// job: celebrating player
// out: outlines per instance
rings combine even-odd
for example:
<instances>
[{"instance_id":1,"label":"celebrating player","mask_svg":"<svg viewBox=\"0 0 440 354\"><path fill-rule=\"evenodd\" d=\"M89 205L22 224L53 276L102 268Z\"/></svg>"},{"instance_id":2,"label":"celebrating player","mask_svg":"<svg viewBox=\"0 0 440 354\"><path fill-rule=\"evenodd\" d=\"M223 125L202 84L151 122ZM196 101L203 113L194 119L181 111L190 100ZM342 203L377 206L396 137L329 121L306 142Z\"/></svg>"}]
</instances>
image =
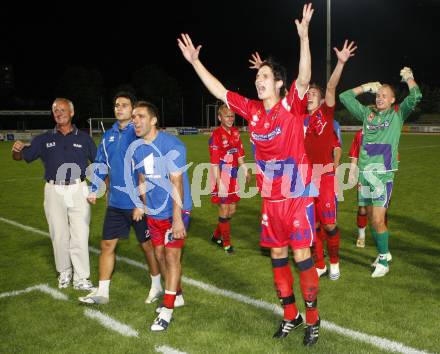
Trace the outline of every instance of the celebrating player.
<instances>
[{"instance_id":1,"label":"celebrating player","mask_svg":"<svg viewBox=\"0 0 440 354\"><path fill-rule=\"evenodd\" d=\"M230 230L230 221L236 210L236 203L240 200L239 193L239 187L237 183L238 166L242 167L248 182L250 176L244 163L244 152L238 129L233 126L235 118L234 112L229 109L224 103L218 110L218 118L221 125L213 131L209 141L209 148L211 163L211 175L212 195L211 199L212 203L218 204L218 224L211 238L214 243L224 248L225 252L228 254L235 252L231 243Z\"/></svg>"},{"instance_id":2,"label":"celebrating player","mask_svg":"<svg viewBox=\"0 0 440 354\"><path fill-rule=\"evenodd\" d=\"M188 177L185 171L186 163L186 149L183 143L175 137L157 129L159 117L157 108L149 102L141 101L135 105L133 112L133 122L135 126L136 135L141 138L137 143L133 152L134 173L138 173L142 198L146 206L148 225L156 257L165 278L165 293L162 304L156 311L158 315L151 326L151 331L162 331L167 329L172 317L174 307L183 306L183 300L180 287L182 249L185 243L186 231L189 225L190 212L192 205L190 187ZM139 208L139 218L144 213Z\"/></svg>"},{"instance_id":3,"label":"celebrating player","mask_svg":"<svg viewBox=\"0 0 440 354\"><path fill-rule=\"evenodd\" d=\"M408 117L422 97L421 92L414 79L413 73L410 68L406 67L399 72L403 80L408 85L409 94L400 105L395 104L395 92L389 84L382 85L378 82L370 82L344 92L339 96L341 101L354 117L363 122L363 141L359 157L359 168L358 201L360 206L366 206L368 217L372 225L372 233L375 240L377 249L379 254L375 262L375 269L371 277L382 277L389 272L388 258L390 258L388 242L389 234L385 221L385 215L390 201L393 184L394 174L398 167L397 158L400 135L404 120ZM370 108L361 104L355 97L366 92L376 93L375 108Z\"/></svg>"},{"instance_id":4,"label":"celebrating player","mask_svg":"<svg viewBox=\"0 0 440 354\"><path fill-rule=\"evenodd\" d=\"M288 335L291 330L302 325L303 320L296 306L292 287L293 279L288 260L288 245L292 248L295 261L300 273L300 283L306 307L306 328L303 342L306 346L315 344L318 339L320 322L317 306L318 278L311 255L310 248L314 238L314 213L313 198L309 196L311 186L311 168L305 152L302 115L306 112L307 101L305 97L311 75L311 62L308 33L308 29L313 10L310 4L304 6L302 21L295 20L300 41L300 58L298 78L294 81L286 96L286 80L284 68L271 61L265 61L256 74L255 84L260 101L248 99L234 92L228 91L203 65L199 59L200 46L195 48L189 36L184 33L178 41L178 45L184 57L192 66L204 84L215 97L224 101L230 109L245 118L248 122L258 170L257 183L263 198L260 245L270 248L272 261L275 285L284 309L284 317L274 337L282 338Z\"/></svg>"},{"instance_id":5,"label":"celebrating player","mask_svg":"<svg viewBox=\"0 0 440 354\"><path fill-rule=\"evenodd\" d=\"M328 81L325 93L324 102L322 102L323 92L319 86L313 85L309 88L308 97L307 114L304 119L305 133L305 144L307 155L314 166L320 164L324 165L324 173L320 176L319 187L319 196L315 198L315 210L317 221L320 225L315 245L316 263L316 268L319 276L327 272L327 268L324 261L323 242L327 240L327 248L330 260L330 270L329 277L332 281L340 278L339 261L339 249L340 237L339 230L336 224L336 203L334 154L335 140L335 135L333 123L336 100L336 89L344 67L349 58L353 56L356 49L354 42L348 43L347 39L341 50L334 48L338 61L336 66Z\"/></svg>"},{"instance_id":6,"label":"celebrating player","mask_svg":"<svg viewBox=\"0 0 440 354\"><path fill-rule=\"evenodd\" d=\"M155 258L145 219L138 220L134 219L135 205L128 194L120 189L126 185L124 172L126 168L124 161L125 154L129 146L136 138L133 125L131 121L131 116L135 99L129 92L121 92L114 97L114 112L117 120L111 129L107 130L104 134L98 149L98 153L95 162L104 166L102 169L98 166L95 173L88 199L91 204L96 204L96 193L99 188L99 181L109 178L108 202L103 227L103 238L101 242L101 251L99 261L99 288L86 296L78 298L80 302L88 304L104 304L109 302L109 289L115 262L115 251L119 238L125 239L129 237L130 227L133 227L138 241L144 254L149 267L152 285L145 303L151 303L157 300L163 292L159 267Z\"/></svg>"}]
</instances>

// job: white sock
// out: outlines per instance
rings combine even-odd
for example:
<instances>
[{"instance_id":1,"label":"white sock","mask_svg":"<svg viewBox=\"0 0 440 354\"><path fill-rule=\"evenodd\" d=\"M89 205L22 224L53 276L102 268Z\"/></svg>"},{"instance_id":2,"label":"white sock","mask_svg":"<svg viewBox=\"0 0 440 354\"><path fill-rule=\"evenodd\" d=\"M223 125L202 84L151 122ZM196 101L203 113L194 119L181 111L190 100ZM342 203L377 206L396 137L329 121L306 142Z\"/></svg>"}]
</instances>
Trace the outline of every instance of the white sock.
<instances>
[{"instance_id":1,"label":"white sock","mask_svg":"<svg viewBox=\"0 0 440 354\"><path fill-rule=\"evenodd\" d=\"M365 229L367 228L363 227L365 228L358 228L358 238L363 239L365 239Z\"/></svg>"},{"instance_id":2,"label":"white sock","mask_svg":"<svg viewBox=\"0 0 440 354\"><path fill-rule=\"evenodd\" d=\"M97 294L98 296L109 297L109 288L111 280L100 280L99 282L99 286L97 292Z\"/></svg>"},{"instance_id":3,"label":"white sock","mask_svg":"<svg viewBox=\"0 0 440 354\"><path fill-rule=\"evenodd\" d=\"M160 273L157 275L151 275L150 273L152 287L156 288L157 289L161 289L162 291L161 279L161 275Z\"/></svg>"},{"instance_id":4,"label":"white sock","mask_svg":"<svg viewBox=\"0 0 440 354\"><path fill-rule=\"evenodd\" d=\"M163 306L160 312L159 317L163 319L169 323L171 320L173 312L173 309L169 309L164 306Z\"/></svg>"}]
</instances>

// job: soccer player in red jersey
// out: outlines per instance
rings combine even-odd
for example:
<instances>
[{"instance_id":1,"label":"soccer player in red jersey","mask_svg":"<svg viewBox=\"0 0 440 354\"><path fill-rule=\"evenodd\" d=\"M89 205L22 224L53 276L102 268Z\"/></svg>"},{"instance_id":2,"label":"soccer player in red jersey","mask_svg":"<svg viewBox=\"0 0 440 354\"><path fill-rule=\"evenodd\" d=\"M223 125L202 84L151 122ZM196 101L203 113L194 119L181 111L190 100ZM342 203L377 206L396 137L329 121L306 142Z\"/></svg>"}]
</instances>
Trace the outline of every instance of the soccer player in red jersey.
<instances>
[{"instance_id":1,"label":"soccer player in red jersey","mask_svg":"<svg viewBox=\"0 0 440 354\"><path fill-rule=\"evenodd\" d=\"M247 173L247 169L244 160L245 156L243 146L238 129L233 126L235 118L234 112L229 109L225 103L218 108L218 118L220 122L220 126L213 131L209 141L209 147L211 166L211 176L212 194L211 201L218 205L218 224L211 238L212 241L223 248L227 254L232 254L234 251L231 241L230 232L230 221L236 210L236 203L240 200L239 193L239 187L237 183L237 178L239 166L243 169L247 181L249 181L250 174Z\"/></svg>"},{"instance_id":2,"label":"soccer player in red jersey","mask_svg":"<svg viewBox=\"0 0 440 354\"><path fill-rule=\"evenodd\" d=\"M351 163L349 177L350 182L354 183L356 179L354 170L357 168L357 163L359 156L360 149L362 142L363 130L359 129L356 133L353 139L349 152L349 156ZM357 217L358 235L356 243L356 246L360 248L365 248L365 230L368 223L367 210L363 205L358 207Z\"/></svg>"},{"instance_id":3,"label":"soccer player in red jersey","mask_svg":"<svg viewBox=\"0 0 440 354\"><path fill-rule=\"evenodd\" d=\"M333 123L336 100L336 89L344 67L349 58L353 56L356 49L354 42L350 43L346 40L341 50L334 48L338 61L334 70L328 81L324 98L322 89L316 85L311 85L308 91L308 103L307 108L308 112L305 116L304 122L305 136L305 146L307 154L314 167L314 178L320 194L315 198L315 211L317 222L317 236L315 246L315 264L319 276L325 274L327 270L324 258L323 247L324 242L327 242L327 249L330 260L330 268L329 277L332 281L340 278L339 261L339 254L340 234L336 222L337 197L336 193L337 179L335 179L334 153L335 141L335 135ZM319 167L322 166L321 172Z\"/></svg>"},{"instance_id":4,"label":"soccer player in red jersey","mask_svg":"<svg viewBox=\"0 0 440 354\"><path fill-rule=\"evenodd\" d=\"M292 247L294 259L300 272L300 284L306 308L306 325L303 343L307 346L313 345L318 341L320 321L317 308L318 278L310 250L314 237L314 211L310 164L306 154L304 144L303 115L306 111L307 105L306 95L311 75L311 58L309 45L308 28L313 12L312 5L304 5L302 21L295 20L300 42L300 59L298 76L286 93L285 87L286 81L285 72L282 67L271 61L263 62L257 73L255 83L259 100L251 100L228 90L206 69L199 59L200 45L196 48L187 34L183 34L177 41L184 57L193 67L204 84L215 97L224 101L232 111L240 115L248 121L251 140L257 166L257 184L263 198L260 245L264 247L270 248L275 285L284 309L284 317L274 337L282 338L288 335L291 330L302 325L303 321L297 308L293 291L293 278L288 261L288 247Z\"/></svg>"}]
</instances>

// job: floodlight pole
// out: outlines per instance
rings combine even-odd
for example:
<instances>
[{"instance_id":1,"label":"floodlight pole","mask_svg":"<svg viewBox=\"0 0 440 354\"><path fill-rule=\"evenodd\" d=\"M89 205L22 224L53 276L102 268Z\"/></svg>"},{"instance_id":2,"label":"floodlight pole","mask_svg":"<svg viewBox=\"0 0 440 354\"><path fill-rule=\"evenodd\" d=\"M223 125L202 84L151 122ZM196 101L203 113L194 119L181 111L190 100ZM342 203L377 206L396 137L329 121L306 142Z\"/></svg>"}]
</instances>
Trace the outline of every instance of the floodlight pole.
<instances>
[{"instance_id":1,"label":"floodlight pole","mask_svg":"<svg viewBox=\"0 0 440 354\"><path fill-rule=\"evenodd\" d=\"M327 82L329 81L331 73L331 0L327 0L327 49L326 70L326 76Z\"/></svg>"}]
</instances>

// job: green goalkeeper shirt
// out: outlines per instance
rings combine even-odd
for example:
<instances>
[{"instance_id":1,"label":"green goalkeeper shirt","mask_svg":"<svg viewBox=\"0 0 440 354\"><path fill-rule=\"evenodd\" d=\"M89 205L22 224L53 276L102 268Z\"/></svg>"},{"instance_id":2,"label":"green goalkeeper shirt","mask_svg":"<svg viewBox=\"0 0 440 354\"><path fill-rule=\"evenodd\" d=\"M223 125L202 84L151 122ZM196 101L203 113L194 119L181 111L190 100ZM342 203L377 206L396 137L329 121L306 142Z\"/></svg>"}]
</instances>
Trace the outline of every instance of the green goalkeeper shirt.
<instances>
[{"instance_id":1,"label":"green goalkeeper shirt","mask_svg":"<svg viewBox=\"0 0 440 354\"><path fill-rule=\"evenodd\" d=\"M357 99L353 90L348 90L340 94L340 100L350 113L357 119L363 122L363 137L362 144L359 156L359 167L360 171L370 170L374 166L374 170L385 171L396 171L398 168L398 146L402 127L404 120L408 117L422 97L419 86L411 88L409 94L400 105L396 104L388 110L380 112L361 104Z\"/></svg>"}]
</instances>

